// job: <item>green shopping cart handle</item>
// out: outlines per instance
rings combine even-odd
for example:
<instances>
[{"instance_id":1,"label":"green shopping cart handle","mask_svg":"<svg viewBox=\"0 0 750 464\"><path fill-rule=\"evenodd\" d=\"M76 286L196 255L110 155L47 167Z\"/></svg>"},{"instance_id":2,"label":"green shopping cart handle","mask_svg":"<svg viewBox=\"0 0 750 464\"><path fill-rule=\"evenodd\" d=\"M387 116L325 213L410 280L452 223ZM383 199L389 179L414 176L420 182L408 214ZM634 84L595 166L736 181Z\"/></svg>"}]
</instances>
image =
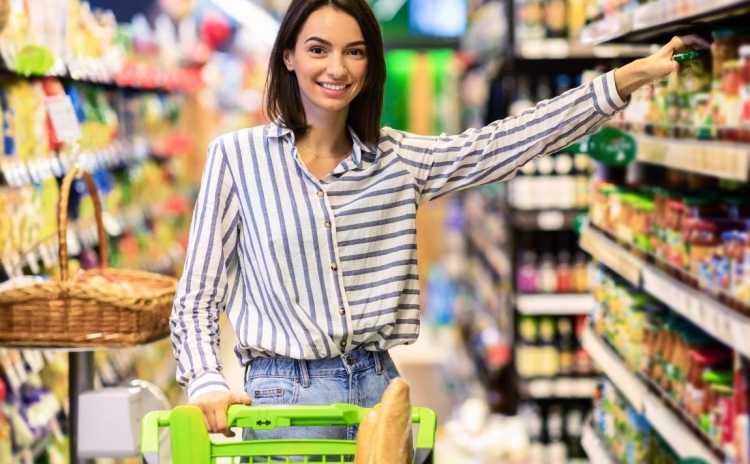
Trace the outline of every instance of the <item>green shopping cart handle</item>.
<instances>
[{"instance_id":1,"label":"green shopping cart handle","mask_svg":"<svg viewBox=\"0 0 750 464\"><path fill-rule=\"evenodd\" d=\"M229 407L227 415L229 427L252 428L256 430L270 430L277 427L300 426L349 426L359 424L370 409L344 403L328 405L273 405L255 406L233 405ZM210 441L202 412L199 408L189 405L176 407L171 411L154 411L147 414L142 421L142 434L141 449L143 454L159 453L159 427L169 427L172 441L173 458L178 461L174 455L176 450L187 456L230 456L239 451L239 446L248 446L250 442L226 444L215 444ZM429 408L412 408L412 423L420 424L416 441L416 450L433 450L437 421L436 415ZM259 441L251 445L257 448L266 447L270 445L294 445L296 450L307 444L312 449L316 443L290 440L279 440L266 443ZM352 443L339 440L318 441L321 446L327 444L344 446ZM192 462L208 462L198 459Z\"/></svg>"}]
</instances>

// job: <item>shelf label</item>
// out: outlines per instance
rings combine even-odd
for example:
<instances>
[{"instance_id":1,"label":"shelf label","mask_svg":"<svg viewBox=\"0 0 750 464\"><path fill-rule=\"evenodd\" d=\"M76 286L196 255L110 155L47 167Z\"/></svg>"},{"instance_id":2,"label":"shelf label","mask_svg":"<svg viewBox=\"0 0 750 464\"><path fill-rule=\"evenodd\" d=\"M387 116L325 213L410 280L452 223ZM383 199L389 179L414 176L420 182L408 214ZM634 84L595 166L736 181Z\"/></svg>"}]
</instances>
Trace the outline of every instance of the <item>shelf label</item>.
<instances>
[{"instance_id":1,"label":"shelf label","mask_svg":"<svg viewBox=\"0 0 750 464\"><path fill-rule=\"evenodd\" d=\"M712 464L719 464L719 462L711 451L702 444L699 438L694 435L659 399L649 394L645 397L644 408L646 417L651 425L678 454L682 458L694 457L699 457Z\"/></svg>"},{"instance_id":2,"label":"shelf label","mask_svg":"<svg viewBox=\"0 0 750 464\"><path fill-rule=\"evenodd\" d=\"M628 400L636 411L642 412L644 405L644 399L647 393L646 385L633 373L627 368L617 354L612 350L589 328L584 333L582 341L584 348L592 358L601 368L608 378L614 383L617 388Z\"/></svg>"},{"instance_id":3,"label":"shelf label","mask_svg":"<svg viewBox=\"0 0 750 464\"><path fill-rule=\"evenodd\" d=\"M582 232L580 243L582 249L623 277L635 286L640 286L641 271L643 264L640 260L618 246L604 236L589 227L585 227Z\"/></svg>"},{"instance_id":4,"label":"shelf label","mask_svg":"<svg viewBox=\"0 0 750 464\"><path fill-rule=\"evenodd\" d=\"M81 134L79 122L71 101L69 96L55 96L45 98L45 104L47 108L49 116L58 139L67 143L73 143L81 139Z\"/></svg>"},{"instance_id":5,"label":"shelf label","mask_svg":"<svg viewBox=\"0 0 750 464\"><path fill-rule=\"evenodd\" d=\"M750 170L750 149L746 146L729 143L660 139L644 136L637 137L638 147L637 160L687 171L740 181L747 181Z\"/></svg>"}]
</instances>

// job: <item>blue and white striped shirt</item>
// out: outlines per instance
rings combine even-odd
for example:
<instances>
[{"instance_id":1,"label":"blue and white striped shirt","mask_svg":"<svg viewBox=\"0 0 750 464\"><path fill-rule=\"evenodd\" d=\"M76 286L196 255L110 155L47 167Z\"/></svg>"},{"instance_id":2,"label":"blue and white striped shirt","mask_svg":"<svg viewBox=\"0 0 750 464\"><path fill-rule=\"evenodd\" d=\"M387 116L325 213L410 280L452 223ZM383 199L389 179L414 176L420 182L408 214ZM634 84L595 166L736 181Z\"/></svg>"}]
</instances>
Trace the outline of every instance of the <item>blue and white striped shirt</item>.
<instances>
[{"instance_id":1,"label":"blue and white striped shirt","mask_svg":"<svg viewBox=\"0 0 750 464\"><path fill-rule=\"evenodd\" d=\"M415 225L418 205L467 187L510 179L521 165L538 156L552 153L594 131L625 105L616 90L612 72L514 117L454 136L419 136L384 127L376 147L362 142L352 131L353 153L320 181L309 173L294 147L294 133L274 123L223 135L211 143L193 218L186 263L175 300L171 322L179 383L187 386L190 398L209 392L229 390L219 360L219 315L224 309L240 340L235 350L243 366L255 357L281 356L299 359L330 358L355 349L385 350L418 338L420 316Z\"/></svg>"}]
</instances>

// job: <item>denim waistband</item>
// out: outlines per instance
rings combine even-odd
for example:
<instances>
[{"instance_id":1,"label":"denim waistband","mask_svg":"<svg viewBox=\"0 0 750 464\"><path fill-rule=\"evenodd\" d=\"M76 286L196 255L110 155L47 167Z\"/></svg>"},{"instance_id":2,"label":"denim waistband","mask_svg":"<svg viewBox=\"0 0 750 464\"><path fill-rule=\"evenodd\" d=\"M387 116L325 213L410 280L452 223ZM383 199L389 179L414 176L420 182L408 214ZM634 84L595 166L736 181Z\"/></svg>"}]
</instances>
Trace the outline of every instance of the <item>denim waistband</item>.
<instances>
[{"instance_id":1,"label":"denim waistband","mask_svg":"<svg viewBox=\"0 0 750 464\"><path fill-rule=\"evenodd\" d=\"M353 373L375 367L377 374L381 373L383 369L382 364L391 357L387 351L377 351L355 350L334 358L318 360L301 360L281 357L255 358L245 369L245 382L251 377L278 377L299 379L304 387L308 387L310 378L319 377L347 376Z\"/></svg>"}]
</instances>

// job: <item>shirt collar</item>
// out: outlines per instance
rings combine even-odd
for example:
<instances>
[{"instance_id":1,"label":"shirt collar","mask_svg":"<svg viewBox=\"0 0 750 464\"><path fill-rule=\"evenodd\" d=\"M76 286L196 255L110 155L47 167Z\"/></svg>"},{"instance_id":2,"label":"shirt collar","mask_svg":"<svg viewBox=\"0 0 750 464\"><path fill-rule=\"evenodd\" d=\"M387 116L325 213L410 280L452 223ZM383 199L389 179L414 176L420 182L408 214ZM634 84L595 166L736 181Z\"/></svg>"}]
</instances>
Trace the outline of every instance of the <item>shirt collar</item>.
<instances>
[{"instance_id":1,"label":"shirt collar","mask_svg":"<svg viewBox=\"0 0 750 464\"><path fill-rule=\"evenodd\" d=\"M351 127L352 126L346 126L353 141L353 155L355 164L359 166L362 159L362 152L370 153L377 158L377 150L372 144L362 141ZM281 138L291 134L293 138L293 131L284 125L282 118L278 118L269 124L268 137L275 138Z\"/></svg>"}]
</instances>

